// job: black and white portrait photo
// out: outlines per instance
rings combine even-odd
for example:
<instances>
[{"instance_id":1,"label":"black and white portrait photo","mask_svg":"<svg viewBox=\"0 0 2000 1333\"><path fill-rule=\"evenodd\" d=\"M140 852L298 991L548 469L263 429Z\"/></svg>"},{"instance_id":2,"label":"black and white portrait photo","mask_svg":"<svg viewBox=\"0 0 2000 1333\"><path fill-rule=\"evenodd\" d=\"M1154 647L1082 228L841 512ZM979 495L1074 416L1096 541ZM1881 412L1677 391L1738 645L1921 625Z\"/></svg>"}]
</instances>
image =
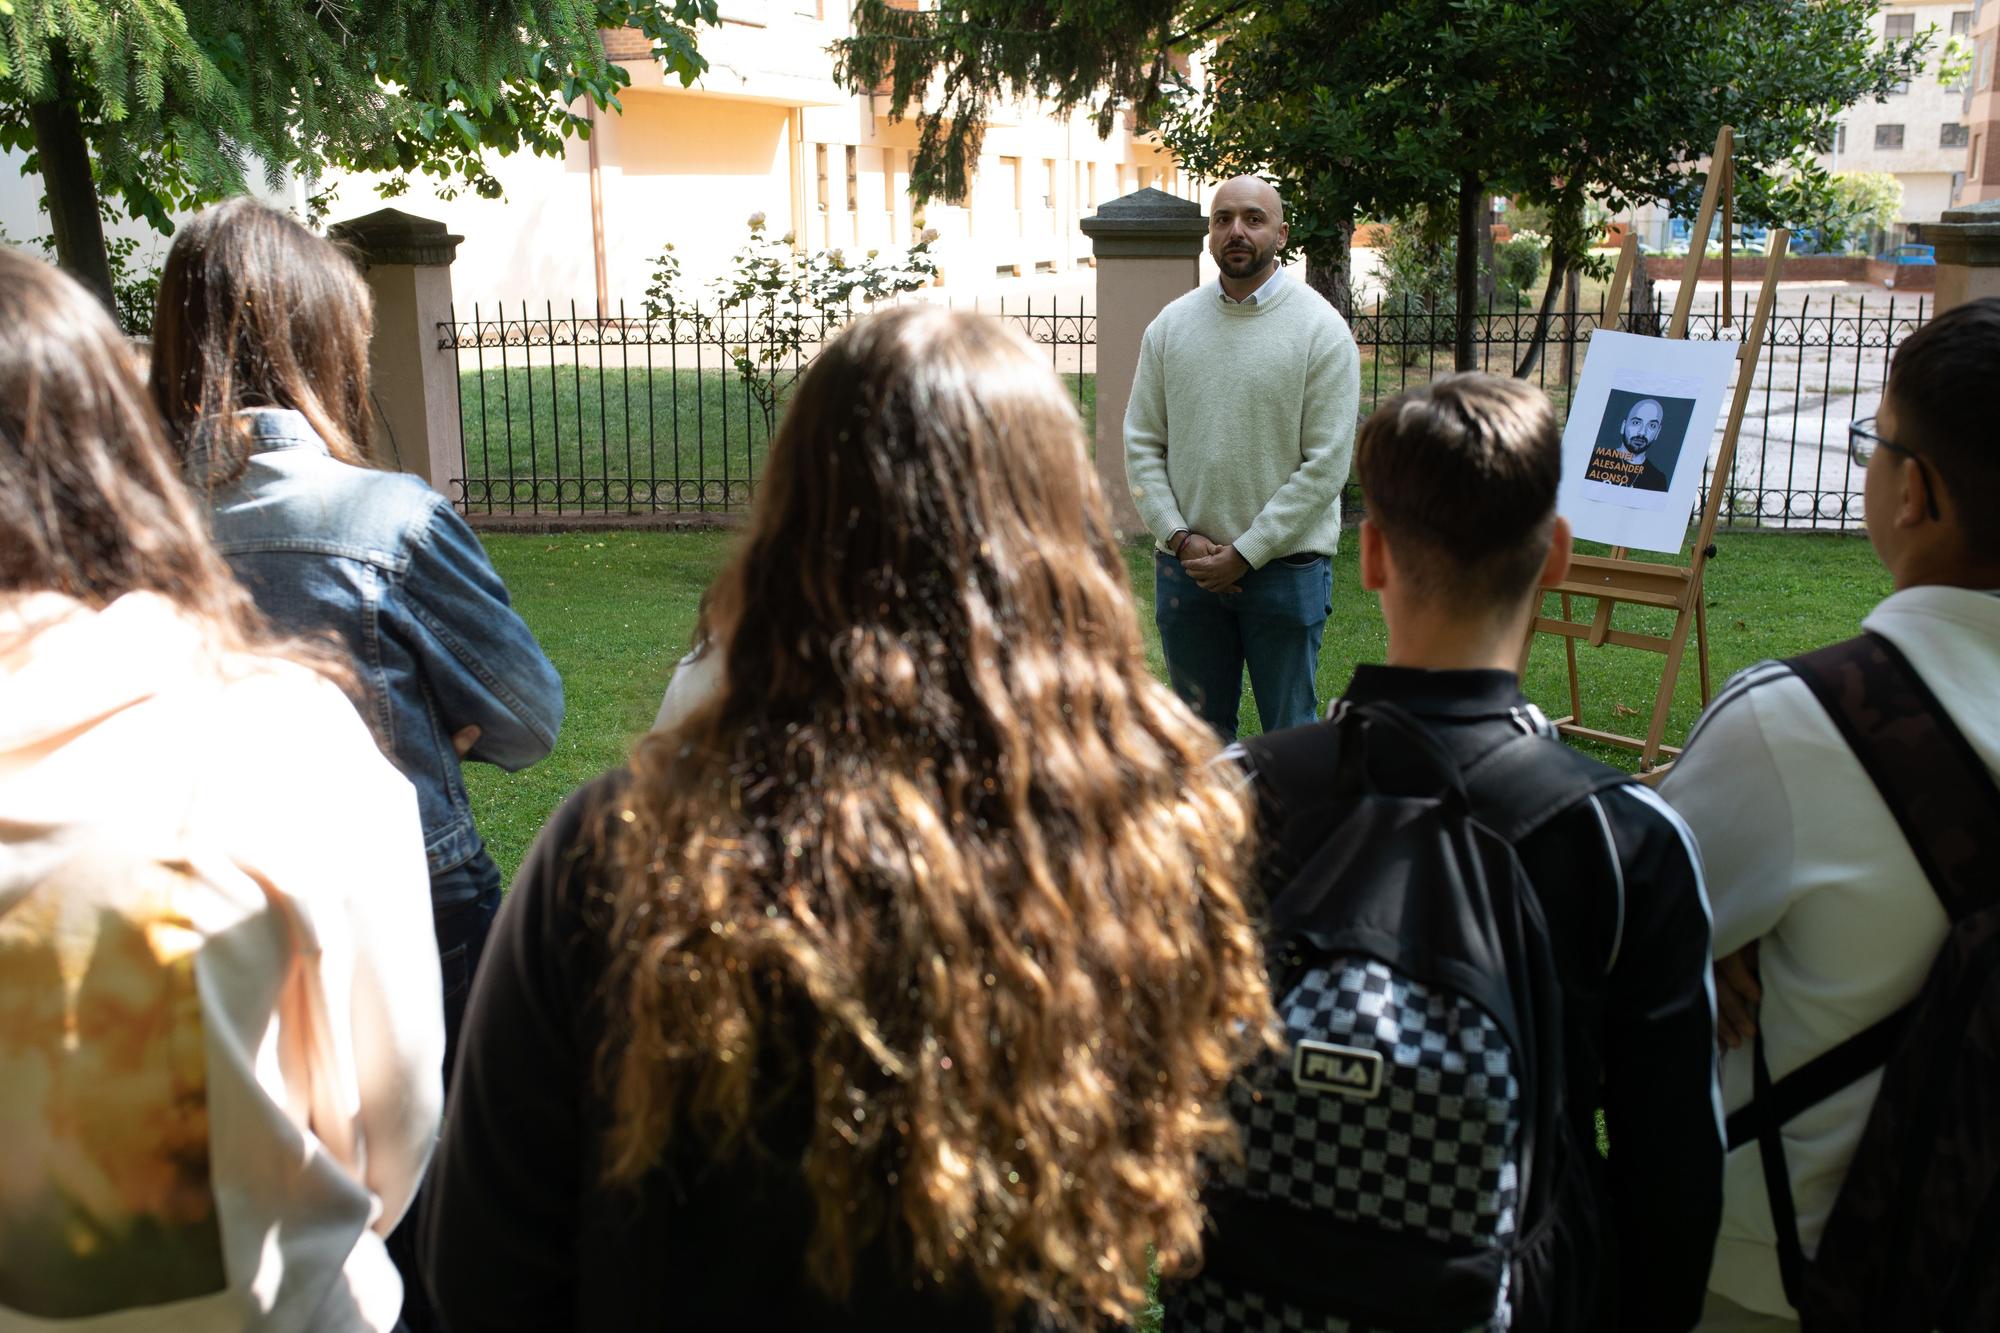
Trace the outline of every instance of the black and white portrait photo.
<instances>
[{"instance_id":1,"label":"black and white portrait photo","mask_svg":"<svg viewBox=\"0 0 2000 1333\"><path fill-rule=\"evenodd\" d=\"M1695 404L1694 399L1627 388L1611 389L1584 476L1586 482L1631 491L1661 493L1668 491Z\"/></svg>"},{"instance_id":2,"label":"black and white portrait photo","mask_svg":"<svg viewBox=\"0 0 2000 1333\"><path fill-rule=\"evenodd\" d=\"M1559 508L1578 537L1614 545L1675 553L1682 545L1725 396L1735 373L1739 344L1729 341L1692 341L1631 334L1607 329L1593 333L1564 432Z\"/></svg>"}]
</instances>

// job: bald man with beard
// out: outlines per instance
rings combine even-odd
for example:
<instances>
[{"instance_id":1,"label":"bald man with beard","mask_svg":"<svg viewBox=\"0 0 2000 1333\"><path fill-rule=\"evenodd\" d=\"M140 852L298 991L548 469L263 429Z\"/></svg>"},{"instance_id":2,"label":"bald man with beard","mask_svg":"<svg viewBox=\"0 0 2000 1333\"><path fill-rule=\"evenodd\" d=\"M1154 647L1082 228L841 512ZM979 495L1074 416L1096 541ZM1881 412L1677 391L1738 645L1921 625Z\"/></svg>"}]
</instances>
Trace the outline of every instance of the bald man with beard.
<instances>
[{"instance_id":1,"label":"bald man with beard","mask_svg":"<svg viewBox=\"0 0 2000 1333\"><path fill-rule=\"evenodd\" d=\"M1359 354L1345 320L1313 290L1284 276L1277 259L1289 240L1281 199L1270 183L1244 175L1222 184L1210 212L1209 248L1221 271L1218 285L1198 287L1166 307L1146 330L1124 426L1128 477L1140 516L1156 539L1156 614L1173 687L1226 739L1236 735L1245 667L1263 727L1270 731L1315 720L1317 713L1316 675L1323 625L1331 607L1331 562L1340 534L1340 493L1349 472L1359 408Z\"/></svg>"}]
</instances>

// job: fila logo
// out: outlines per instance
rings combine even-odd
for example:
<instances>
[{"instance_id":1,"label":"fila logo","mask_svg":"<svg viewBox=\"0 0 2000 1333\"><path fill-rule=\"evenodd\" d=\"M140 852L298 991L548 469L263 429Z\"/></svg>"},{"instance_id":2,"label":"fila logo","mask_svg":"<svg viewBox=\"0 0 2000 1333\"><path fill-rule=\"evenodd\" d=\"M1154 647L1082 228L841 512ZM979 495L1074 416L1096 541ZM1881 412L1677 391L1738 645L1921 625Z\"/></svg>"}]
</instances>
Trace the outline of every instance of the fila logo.
<instances>
[{"instance_id":1,"label":"fila logo","mask_svg":"<svg viewBox=\"0 0 2000 1333\"><path fill-rule=\"evenodd\" d=\"M1371 1099L1380 1095L1384 1058L1376 1051L1302 1039L1295 1047L1292 1073L1295 1085L1301 1088L1332 1092L1359 1099Z\"/></svg>"}]
</instances>

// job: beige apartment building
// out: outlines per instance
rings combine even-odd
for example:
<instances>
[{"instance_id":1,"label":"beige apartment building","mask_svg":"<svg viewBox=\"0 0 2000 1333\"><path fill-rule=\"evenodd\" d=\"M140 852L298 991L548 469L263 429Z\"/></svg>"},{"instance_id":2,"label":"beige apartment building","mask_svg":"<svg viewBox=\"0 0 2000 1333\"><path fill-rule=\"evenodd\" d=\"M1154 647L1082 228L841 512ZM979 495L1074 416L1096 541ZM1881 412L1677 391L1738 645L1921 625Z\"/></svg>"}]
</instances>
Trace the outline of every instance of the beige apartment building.
<instances>
[{"instance_id":1,"label":"beige apartment building","mask_svg":"<svg viewBox=\"0 0 2000 1333\"><path fill-rule=\"evenodd\" d=\"M1975 140L1968 112L1973 99L1966 84L1946 88L1939 79L1939 63L1950 36L1970 36L1976 10L1983 6L1981 22L1990 28L2000 13L2000 4L1984 0L1901 0L1880 7L1870 20L1877 42L1933 33L1924 64L1917 75L1880 102L1860 102L1842 113L1830 151L1818 155L1818 163L1831 172L1882 172L1894 175L1903 186L1902 210L1881 243L1885 247L1921 237L1922 225L1934 221L1972 188L1966 179L1968 145ZM1627 219L1647 247L1662 250L1675 243L1686 244L1685 224L1676 230L1664 205L1650 204L1636 208Z\"/></svg>"},{"instance_id":2,"label":"beige apartment building","mask_svg":"<svg viewBox=\"0 0 2000 1333\"><path fill-rule=\"evenodd\" d=\"M1995 53L2000 44L2000 4L1985 0L1976 0L1972 25L1973 73L1964 99L1969 141L1963 187L1956 202L1966 204L2000 198L2000 56Z\"/></svg>"},{"instance_id":3,"label":"beige apartment building","mask_svg":"<svg viewBox=\"0 0 2000 1333\"><path fill-rule=\"evenodd\" d=\"M1843 114L1832 149L1818 160L1832 172L1890 172L1904 185L1904 203L1891 243L1920 237L1922 224L1936 221L1964 184L1970 135L1967 112L1967 87L1962 83L1948 88L1941 83L1937 66L1950 36L1969 37L1973 25L1974 0L1899 1L1879 8L1871 21L1878 40L1899 40L1935 30L1922 70L1884 101L1859 103Z\"/></svg>"},{"instance_id":4,"label":"beige apartment building","mask_svg":"<svg viewBox=\"0 0 2000 1333\"><path fill-rule=\"evenodd\" d=\"M987 129L973 187L965 200L914 206L907 189L916 125L890 123L886 95L852 94L833 83L829 43L849 30L846 5L838 0L722 0L720 27L702 29L698 43L711 68L691 89L665 77L637 32L607 33L610 49L634 76L620 114L601 114L591 142L573 141L561 160L523 156L493 161L507 197L441 199L421 176L393 206L442 220L463 237L452 280L460 304L576 299L581 311L595 298L600 247L605 296L637 305L662 246L672 242L691 287L720 272L746 238L749 215L762 212L774 236L793 232L807 249L903 247L931 227L946 287L970 295L1080 290L1077 272L1091 264L1091 249L1075 224L1102 202L1148 185L1192 198L1196 185L1160 147L1122 126L1101 141L1086 116L1059 119L1029 107L1002 108ZM334 220L380 207L368 177L340 178Z\"/></svg>"}]
</instances>

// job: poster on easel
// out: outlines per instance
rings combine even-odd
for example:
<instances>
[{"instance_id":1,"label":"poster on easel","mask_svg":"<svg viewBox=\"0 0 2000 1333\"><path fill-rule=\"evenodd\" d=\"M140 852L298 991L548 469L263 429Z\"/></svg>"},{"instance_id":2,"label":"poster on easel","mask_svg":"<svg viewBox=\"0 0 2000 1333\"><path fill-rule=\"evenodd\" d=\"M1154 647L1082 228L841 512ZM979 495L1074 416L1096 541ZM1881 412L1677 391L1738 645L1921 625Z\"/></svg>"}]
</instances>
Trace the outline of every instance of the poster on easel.
<instances>
[{"instance_id":1,"label":"poster on easel","mask_svg":"<svg viewBox=\"0 0 2000 1333\"><path fill-rule=\"evenodd\" d=\"M1593 334L1565 429L1558 508L1579 538L1658 552L1679 553L1685 540L1708 451L1738 359L1739 343L1685 341L1601 330Z\"/></svg>"}]
</instances>

